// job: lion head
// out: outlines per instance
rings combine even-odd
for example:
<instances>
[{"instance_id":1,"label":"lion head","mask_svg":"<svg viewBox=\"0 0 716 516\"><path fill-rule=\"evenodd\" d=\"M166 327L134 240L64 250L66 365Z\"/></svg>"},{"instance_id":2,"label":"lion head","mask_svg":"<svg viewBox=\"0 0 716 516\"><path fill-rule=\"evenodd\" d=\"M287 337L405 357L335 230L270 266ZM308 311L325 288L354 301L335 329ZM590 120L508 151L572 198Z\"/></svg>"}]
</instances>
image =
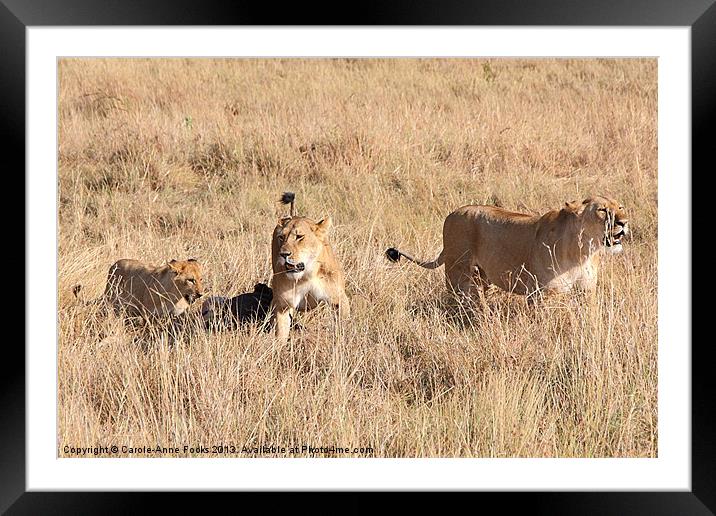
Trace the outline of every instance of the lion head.
<instances>
[{"instance_id":1,"label":"lion head","mask_svg":"<svg viewBox=\"0 0 716 516\"><path fill-rule=\"evenodd\" d=\"M297 281L306 274L310 274L318 268L317 260L323 248L327 243L327 237L331 224L331 218L327 217L316 222L304 217L284 217L280 219L273 233L272 248L272 257L274 273L285 273L287 277L291 278Z\"/></svg>"},{"instance_id":2,"label":"lion head","mask_svg":"<svg viewBox=\"0 0 716 516\"><path fill-rule=\"evenodd\" d=\"M201 266L196 259L191 258L184 261L172 260L168 262L168 271L172 283L182 298L190 304L203 295L202 274Z\"/></svg>"},{"instance_id":3,"label":"lion head","mask_svg":"<svg viewBox=\"0 0 716 516\"><path fill-rule=\"evenodd\" d=\"M583 200L582 204L572 203L567 203L567 208L576 213L581 224L582 241L588 241L590 246L606 248L611 253L618 253L622 251L622 239L629 234L628 218L623 207L618 201L602 196L597 196Z\"/></svg>"}]
</instances>

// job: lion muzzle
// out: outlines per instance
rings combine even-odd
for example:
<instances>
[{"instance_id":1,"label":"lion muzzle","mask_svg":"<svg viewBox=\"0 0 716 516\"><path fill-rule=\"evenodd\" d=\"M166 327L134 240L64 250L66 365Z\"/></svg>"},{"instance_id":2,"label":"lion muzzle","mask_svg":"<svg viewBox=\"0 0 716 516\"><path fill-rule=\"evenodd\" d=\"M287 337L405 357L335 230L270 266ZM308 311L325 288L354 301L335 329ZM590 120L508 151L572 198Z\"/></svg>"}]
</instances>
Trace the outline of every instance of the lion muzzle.
<instances>
[{"instance_id":1,"label":"lion muzzle","mask_svg":"<svg viewBox=\"0 0 716 516\"><path fill-rule=\"evenodd\" d=\"M284 265L287 273L292 273L301 272L305 271L305 262L295 262L286 256Z\"/></svg>"}]
</instances>

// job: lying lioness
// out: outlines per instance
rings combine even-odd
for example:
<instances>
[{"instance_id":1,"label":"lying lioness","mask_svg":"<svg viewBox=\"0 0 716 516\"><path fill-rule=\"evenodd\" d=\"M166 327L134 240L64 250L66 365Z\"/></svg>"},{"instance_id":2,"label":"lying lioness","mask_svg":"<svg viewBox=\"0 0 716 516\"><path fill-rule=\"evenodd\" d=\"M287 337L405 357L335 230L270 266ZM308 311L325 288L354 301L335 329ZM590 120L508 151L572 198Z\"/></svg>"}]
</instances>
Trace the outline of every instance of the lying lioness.
<instances>
[{"instance_id":1,"label":"lying lioness","mask_svg":"<svg viewBox=\"0 0 716 516\"><path fill-rule=\"evenodd\" d=\"M147 265L139 261L130 259L120 259L109 268L107 282L102 299L118 313L123 313L130 317L160 318L183 313L191 304L202 295L201 265L194 259L183 261L172 260L161 266ZM79 294L80 285L74 288L75 295Z\"/></svg>"},{"instance_id":2,"label":"lying lioness","mask_svg":"<svg viewBox=\"0 0 716 516\"><path fill-rule=\"evenodd\" d=\"M401 255L427 269L434 269L444 264L448 290L473 296L490 283L510 292L531 296L543 292L567 292L573 289L592 291L596 286L600 253L605 249L614 254L622 250L622 238L629 232L623 206L609 198L598 196L579 202L568 202L561 210L552 210L541 216L521 214L490 206L464 206L451 213L445 220L443 230L443 250L437 258L430 262L421 261L395 248L387 249L386 254L391 261L398 261Z\"/></svg>"},{"instance_id":3,"label":"lying lioness","mask_svg":"<svg viewBox=\"0 0 716 516\"><path fill-rule=\"evenodd\" d=\"M277 339L282 342L287 341L292 317L296 310L309 310L314 308L320 303L327 303L338 309L341 319L350 315L350 304L345 292L345 282L343 272L333 253L328 240L328 234L331 224L330 216L315 222L305 217L295 216L294 205L295 195L289 191L281 197L282 203L291 205L290 216L280 218L273 232L272 243L272 265L273 269L272 286L273 291L272 308L274 312Z\"/></svg>"}]
</instances>

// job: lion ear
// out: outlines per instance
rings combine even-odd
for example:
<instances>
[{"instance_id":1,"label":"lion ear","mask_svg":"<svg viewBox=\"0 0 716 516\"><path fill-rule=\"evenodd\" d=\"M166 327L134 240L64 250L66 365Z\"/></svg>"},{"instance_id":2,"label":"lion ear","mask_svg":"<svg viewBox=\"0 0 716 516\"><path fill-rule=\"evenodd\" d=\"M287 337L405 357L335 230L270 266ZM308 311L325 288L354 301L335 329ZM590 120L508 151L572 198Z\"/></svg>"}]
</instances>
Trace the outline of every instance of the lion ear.
<instances>
[{"instance_id":1,"label":"lion ear","mask_svg":"<svg viewBox=\"0 0 716 516\"><path fill-rule=\"evenodd\" d=\"M290 216L283 216L278 219L278 224L279 226L283 226L292 219L291 218Z\"/></svg>"},{"instance_id":2,"label":"lion ear","mask_svg":"<svg viewBox=\"0 0 716 516\"><path fill-rule=\"evenodd\" d=\"M177 273L180 272L180 271L177 260L173 259L167 262L170 269Z\"/></svg>"},{"instance_id":3,"label":"lion ear","mask_svg":"<svg viewBox=\"0 0 716 516\"><path fill-rule=\"evenodd\" d=\"M565 202L565 208L569 211L578 215L582 213L584 211L585 205L579 202L575 201Z\"/></svg>"},{"instance_id":4,"label":"lion ear","mask_svg":"<svg viewBox=\"0 0 716 516\"><path fill-rule=\"evenodd\" d=\"M322 219L316 223L315 228L315 232L320 235L325 235L330 229L332 225L332 220L330 216L329 216Z\"/></svg>"}]
</instances>

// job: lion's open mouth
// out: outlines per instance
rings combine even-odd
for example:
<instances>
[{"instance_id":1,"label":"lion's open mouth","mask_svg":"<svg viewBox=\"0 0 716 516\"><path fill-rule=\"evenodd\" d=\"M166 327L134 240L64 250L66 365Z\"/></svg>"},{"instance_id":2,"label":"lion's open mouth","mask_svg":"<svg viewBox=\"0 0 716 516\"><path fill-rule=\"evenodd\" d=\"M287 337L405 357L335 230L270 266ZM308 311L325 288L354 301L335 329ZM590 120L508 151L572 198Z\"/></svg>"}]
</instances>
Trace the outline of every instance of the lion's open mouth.
<instances>
[{"instance_id":1,"label":"lion's open mouth","mask_svg":"<svg viewBox=\"0 0 716 516\"><path fill-rule=\"evenodd\" d=\"M625 234L624 228L620 228L616 233L612 233L611 236L607 235L604 240L604 244L606 247L610 247L614 246L621 245L622 238Z\"/></svg>"},{"instance_id":2,"label":"lion's open mouth","mask_svg":"<svg viewBox=\"0 0 716 516\"><path fill-rule=\"evenodd\" d=\"M285 268L287 273L292 273L303 272L305 269L305 264L302 262L295 263L291 261L287 258L285 261Z\"/></svg>"}]
</instances>

